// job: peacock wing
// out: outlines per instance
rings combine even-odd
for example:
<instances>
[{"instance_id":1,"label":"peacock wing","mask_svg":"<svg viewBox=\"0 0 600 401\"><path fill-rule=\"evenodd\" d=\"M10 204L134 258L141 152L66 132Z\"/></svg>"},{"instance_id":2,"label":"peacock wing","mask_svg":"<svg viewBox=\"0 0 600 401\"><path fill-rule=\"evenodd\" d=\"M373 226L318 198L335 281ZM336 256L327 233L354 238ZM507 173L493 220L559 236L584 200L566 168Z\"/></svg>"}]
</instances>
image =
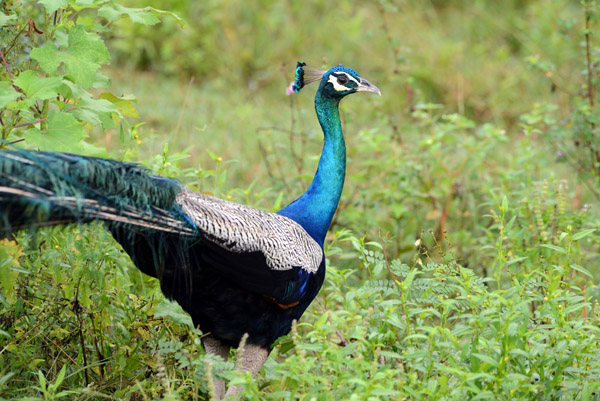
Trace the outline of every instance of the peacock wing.
<instances>
[{"instance_id":1,"label":"peacock wing","mask_svg":"<svg viewBox=\"0 0 600 401\"><path fill-rule=\"evenodd\" d=\"M202 234L204 244L201 257L203 262L229 278L242 288L258 293L282 303L292 303L297 301L302 295L305 284L311 275L316 274L323 261L323 250L319 245L298 223L284 216L262 211L243 205L195 192L185 188L177 197L177 204Z\"/></svg>"}]
</instances>

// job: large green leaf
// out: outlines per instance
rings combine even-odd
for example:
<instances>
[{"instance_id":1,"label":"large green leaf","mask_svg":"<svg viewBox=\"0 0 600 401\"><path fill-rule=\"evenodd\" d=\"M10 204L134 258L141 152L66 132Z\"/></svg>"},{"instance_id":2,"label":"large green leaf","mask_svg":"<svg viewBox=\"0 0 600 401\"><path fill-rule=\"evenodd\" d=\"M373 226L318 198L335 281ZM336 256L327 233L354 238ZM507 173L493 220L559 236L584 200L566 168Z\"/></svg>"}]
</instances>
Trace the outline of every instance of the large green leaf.
<instances>
[{"instance_id":1,"label":"large green leaf","mask_svg":"<svg viewBox=\"0 0 600 401\"><path fill-rule=\"evenodd\" d=\"M8 16L6 15L0 11L0 26L6 25L9 22L17 18L15 17L17 16L11 15Z\"/></svg>"},{"instance_id":2,"label":"large green leaf","mask_svg":"<svg viewBox=\"0 0 600 401\"><path fill-rule=\"evenodd\" d=\"M67 5L68 1L69 0L38 0L39 3L44 5L46 9L46 13L51 14L58 10L58 9Z\"/></svg>"},{"instance_id":3,"label":"large green leaf","mask_svg":"<svg viewBox=\"0 0 600 401\"><path fill-rule=\"evenodd\" d=\"M137 111L133 103L136 102L136 98L132 96L126 96L118 97L110 92L103 92L99 97L100 99L104 99L109 101L114 104L121 114L123 116L130 117L139 118Z\"/></svg>"},{"instance_id":4,"label":"large green leaf","mask_svg":"<svg viewBox=\"0 0 600 401\"><path fill-rule=\"evenodd\" d=\"M22 103L23 103L21 108L28 108L34 104L36 99L44 100L53 98L57 96L59 89L62 84L63 80L61 77L39 77L35 71L28 70L21 73L15 80L15 85L19 87L27 97Z\"/></svg>"},{"instance_id":5,"label":"large green leaf","mask_svg":"<svg viewBox=\"0 0 600 401\"><path fill-rule=\"evenodd\" d=\"M18 92L14 90L10 82L4 81L0 81L0 108L4 107L8 104L17 100L19 96Z\"/></svg>"},{"instance_id":6,"label":"large green leaf","mask_svg":"<svg viewBox=\"0 0 600 401\"><path fill-rule=\"evenodd\" d=\"M51 111L48 120L48 129L44 132L36 128L28 129L25 135L27 142L31 144L35 144L39 149L47 151L55 151L81 153L83 149L81 142L87 135L80 122L67 113L55 111Z\"/></svg>"},{"instance_id":7,"label":"large green leaf","mask_svg":"<svg viewBox=\"0 0 600 401\"><path fill-rule=\"evenodd\" d=\"M96 73L101 64L107 63L109 59L109 53L103 41L97 34L86 32L84 26L79 25L72 27L69 32L68 39L68 48L59 50L54 44L47 44L45 47L33 49L31 53L31 58L37 60L45 71L52 75L56 75L58 67L62 64L67 75L75 82L86 88L92 87L96 78Z\"/></svg>"},{"instance_id":8,"label":"large green leaf","mask_svg":"<svg viewBox=\"0 0 600 401\"><path fill-rule=\"evenodd\" d=\"M147 25L155 25L160 21L152 11L151 6L144 9L127 8L115 3L105 5L98 11L98 15L111 21L119 20L124 15L128 15L132 22Z\"/></svg>"},{"instance_id":9,"label":"large green leaf","mask_svg":"<svg viewBox=\"0 0 600 401\"><path fill-rule=\"evenodd\" d=\"M118 20L124 16L128 16L132 22L147 25L154 25L160 22L158 16L169 16L175 18L181 26L184 26L184 21L174 13L168 11L155 9L151 7L139 8L128 8L115 3L110 3L105 5L98 11L98 15L111 21L115 21Z\"/></svg>"},{"instance_id":10,"label":"large green leaf","mask_svg":"<svg viewBox=\"0 0 600 401\"><path fill-rule=\"evenodd\" d=\"M113 128L111 127L107 127L103 121L107 118L110 118L111 113L118 113L116 106L112 103L104 99L95 99L90 96L89 98L80 99L77 104L77 110L74 111L79 120L86 121L94 125L101 125L105 128Z\"/></svg>"},{"instance_id":11,"label":"large green leaf","mask_svg":"<svg viewBox=\"0 0 600 401\"><path fill-rule=\"evenodd\" d=\"M179 304L164 299L156 308L154 316L157 317L167 317L179 324L186 325L192 330L194 330L194 326L191 317L183 310Z\"/></svg>"},{"instance_id":12,"label":"large green leaf","mask_svg":"<svg viewBox=\"0 0 600 401\"><path fill-rule=\"evenodd\" d=\"M575 234L572 238L573 241L577 241L595 232L597 230L595 229L588 229L583 231L582 231Z\"/></svg>"}]
</instances>

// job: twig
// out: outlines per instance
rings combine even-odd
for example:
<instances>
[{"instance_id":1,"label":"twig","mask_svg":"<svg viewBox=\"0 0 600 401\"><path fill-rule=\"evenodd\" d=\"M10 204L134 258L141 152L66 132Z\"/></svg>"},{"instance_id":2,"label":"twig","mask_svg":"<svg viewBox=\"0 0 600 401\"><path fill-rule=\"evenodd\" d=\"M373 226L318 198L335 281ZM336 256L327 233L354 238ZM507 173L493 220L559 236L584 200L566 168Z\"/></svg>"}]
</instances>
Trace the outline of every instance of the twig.
<instances>
[{"instance_id":1,"label":"twig","mask_svg":"<svg viewBox=\"0 0 600 401\"><path fill-rule=\"evenodd\" d=\"M335 328L335 332L339 339L340 339L341 343L344 347L349 345L349 343L345 338L343 334L342 334L340 330L336 329ZM355 357L354 353L353 355L352 353L353 357Z\"/></svg>"},{"instance_id":2,"label":"twig","mask_svg":"<svg viewBox=\"0 0 600 401\"><path fill-rule=\"evenodd\" d=\"M78 318L80 325L78 329L79 333L81 349L82 350L83 362L84 370L85 386L89 386L88 368L87 357L84 340L83 333L81 326L81 321L78 315Z\"/></svg>"},{"instance_id":3,"label":"twig","mask_svg":"<svg viewBox=\"0 0 600 401\"><path fill-rule=\"evenodd\" d=\"M258 146L262 156L264 162L266 166L268 177L272 180L275 178L272 173L271 171L271 167L270 163L268 159L268 153L263 145L261 140L257 139ZM256 132L258 133L258 129Z\"/></svg>"},{"instance_id":4,"label":"twig","mask_svg":"<svg viewBox=\"0 0 600 401\"><path fill-rule=\"evenodd\" d=\"M44 117L46 118L39 119L32 122L23 123L15 125L14 128L24 127L27 126L36 124L40 122L45 121L49 118L48 117Z\"/></svg>"},{"instance_id":5,"label":"twig","mask_svg":"<svg viewBox=\"0 0 600 401\"><path fill-rule=\"evenodd\" d=\"M98 341L94 333L96 330L94 322L93 316L91 313L89 316L92 327L92 331L91 335L93 340L97 356L99 364L98 367L101 382L102 381L104 381L104 364L106 363L104 355L101 352L98 345Z\"/></svg>"},{"instance_id":6,"label":"twig","mask_svg":"<svg viewBox=\"0 0 600 401\"><path fill-rule=\"evenodd\" d=\"M0 57L1 57L6 70L12 82L14 79L11 73L8 65L6 61L3 53L1 49L0 52Z\"/></svg>"},{"instance_id":7,"label":"twig","mask_svg":"<svg viewBox=\"0 0 600 401\"><path fill-rule=\"evenodd\" d=\"M446 222L448 217L451 205L456 189L456 184L452 183L449 194L448 194L441 218L440 218L438 227L436 231L435 236L437 242L441 242L443 238L445 231Z\"/></svg>"},{"instance_id":8,"label":"twig","mask_svg":"<svg viewBox=\"0 0 600 401\"><path fill-rule=\"evenodd\" d=\"M46 340L50 342L59 349L60 352L65 355L66 358L70 360L73 365L77 365L77 363L62 347L49 336L48 336L43 340Z\"/></svg>"},{"instance_id":9,"label":"twig","mask_svg":"<svg viewBox=\"0 0 600 401\"><path fill-rule=\"evenodd\" d=\"M83 276L81 276L77 284L76 289L74 301L72 310L76 315L79 324L78 331L80 342L81 349L83 360L83 368L85 381L85 385L88 386L90 382L88 374L88 367L87 356L82 328L83 324L80 314L80 308L78 299L81 280Z\"/></svg>"}]
</instances>

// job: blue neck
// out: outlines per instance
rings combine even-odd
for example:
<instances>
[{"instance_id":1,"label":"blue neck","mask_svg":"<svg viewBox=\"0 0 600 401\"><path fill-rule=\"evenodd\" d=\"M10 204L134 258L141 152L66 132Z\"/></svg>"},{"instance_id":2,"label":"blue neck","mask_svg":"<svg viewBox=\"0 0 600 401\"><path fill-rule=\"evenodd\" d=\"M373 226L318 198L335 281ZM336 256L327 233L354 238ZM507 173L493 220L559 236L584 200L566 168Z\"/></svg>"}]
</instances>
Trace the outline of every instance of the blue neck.
<instances>
[{"instance_id":1,"label":"blue neck","mask_svg":"<svg viewBox=\"0 0 600 401\"><path fill-rule=\"evenodd\" d=\"M344 183L346 163L346 151L338 109L339 99L324 98L319 88L315 98L315 106L317 115L324 134L324 145L315 176L309 188L302 196L277 213L288 217L297 222L322 246L328 229L338 205Z\"/></svg>"}]
</instances>

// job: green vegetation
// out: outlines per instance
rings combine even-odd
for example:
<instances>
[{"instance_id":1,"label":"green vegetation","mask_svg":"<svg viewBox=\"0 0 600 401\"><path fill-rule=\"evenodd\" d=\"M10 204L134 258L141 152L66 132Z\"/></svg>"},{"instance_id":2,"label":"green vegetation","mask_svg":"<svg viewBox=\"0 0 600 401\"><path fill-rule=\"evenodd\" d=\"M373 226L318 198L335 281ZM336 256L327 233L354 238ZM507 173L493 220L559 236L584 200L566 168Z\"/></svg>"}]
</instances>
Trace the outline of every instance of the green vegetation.
<instances>
[{"instance_id":1,"label":"green vegetation","mask_svg":"<svg viewBox=\"0 0 600 401\"><path fill-rule=\"evenodd\" d=\"M312 176L322 143L309 92L284 98L297 58L318 67L341 63L356 69L382 90L383 97L348 98L342 104L349 163L345 190L327 242L328 271L324 289L290 335L280 340L255 383L247 377L232 377L232 364L206 357L188 317L162 296L156 281L142 275L100 226L49 229L0 242L0 400L209 399L214 376L245 383L247 400L600 400L600 256L600 143L598 99L600 11L596 0L428 1L303 1L166 1L160 6L170 12L147 8L138 0L5 0L0 8L0 114L2 139L29 148L86 153L142 162L158 173L179 178L193 188L267 210L276 210L302 193Z\"/></svg>"}]
</instances>

